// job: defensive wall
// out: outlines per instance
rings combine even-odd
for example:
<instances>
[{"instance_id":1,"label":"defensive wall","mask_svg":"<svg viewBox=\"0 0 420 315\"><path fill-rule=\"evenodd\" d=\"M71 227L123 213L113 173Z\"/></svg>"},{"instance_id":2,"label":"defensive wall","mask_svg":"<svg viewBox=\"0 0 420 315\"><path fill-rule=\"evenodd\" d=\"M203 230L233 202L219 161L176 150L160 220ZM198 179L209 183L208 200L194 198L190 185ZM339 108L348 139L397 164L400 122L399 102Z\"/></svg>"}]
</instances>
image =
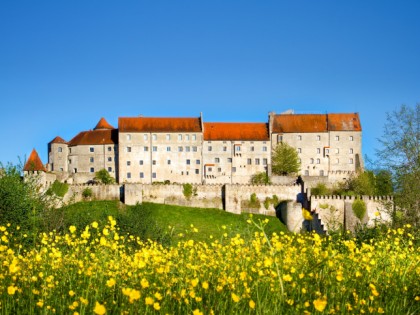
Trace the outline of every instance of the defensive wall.
<instances>
[{"instance_id":1,"label":"defensive wall","mask_svg":"<svg viewBox=\"0 0 420 315\"><path fill-rule=\"evenodd\" d=\"M116 184L110 185L70 185L69 190L63 200L64 203L82 201L85 188L90 188L92 192L92 199L103 200L120 200L129 205L133 205L137 203L148 202L194 207L223 209L228 212L237 214L248 212L275 216L279 216L291 231L299 232L303 227L302 205L297 202L297 197L301 192L301 186L296 184L290 185L246 185L236 184L214 185L192 185L193 191L191 196L187 198L184 194L184 184L141 184L127 183L123 185ZM361 223L371 226L379 222L390 221L389 209L392 209L393 197L351 196L310 196L310 188L307 192L311 202L311 210L316 213L325 231L338 229L343 227L354 232L356 225ZM360 220L356 217L352 208L352 204L357 199L362 199L366 205L366 215ZM249 202L254 193L254 203ZM275 198L280 204L274 204ZM264 203L267 197L269 202Z\"/></svg>"}]
</instances>

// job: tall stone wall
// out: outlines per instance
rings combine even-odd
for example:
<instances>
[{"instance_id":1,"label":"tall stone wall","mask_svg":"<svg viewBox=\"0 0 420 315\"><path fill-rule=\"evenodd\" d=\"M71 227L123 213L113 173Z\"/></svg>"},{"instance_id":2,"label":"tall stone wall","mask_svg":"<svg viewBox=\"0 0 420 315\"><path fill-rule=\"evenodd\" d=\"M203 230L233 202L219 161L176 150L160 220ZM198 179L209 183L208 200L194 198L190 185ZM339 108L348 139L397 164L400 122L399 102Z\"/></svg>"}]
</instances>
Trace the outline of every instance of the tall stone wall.
<instances>
[{"instance_id":1,"label":"tall stone wall","mask_svg":"<svg viewBox=\"0 0 420 315\"><path fill-rule=\"evenodd\" d=\"M152 184L125 184L125 194L124 199L125 203L131 205L140 202L148 202L186 206L195 207L223 209L223 185L193 185L193 194L190 198L186 198L183 192L184 188L182 184L172 184L168 185Z\"/></svg>"},{"instance_id":2,"label":"tall stone wall","mask_svg":"<svg viewBox=\"0 0 420 315\"><path fill-rule=\"evenodd\" d=\"M242 212L251 211L247 207L245 203L251 199L251 195L255 193L260 202L260 207L251 212L256 212L262 214L275 215L275 210L272 204L269 208L266 210L263 203L266 197L271 198L275 195L277 196L279 201L296 200L297 196L300 192L301 189L299 185L288 185L290 186L282 185L225 185L225 210L229 212L240 214Z\"/></svg>"},{"instance_id":3,"label":"tall stone wall","mask_svg":"<svg viewBox=\"0 0 420 315\"><path fill-rule=\"evenodd\" d=\"M83 191L87 188L92 189L92 199L99 200L120 200L121 192L123 188L120 184L108 185L87 185L70 185L69 189L66 195L64 196L63 201L64 203L73 202L78 202L83 200Z\"/></svg>"}]
</instances>

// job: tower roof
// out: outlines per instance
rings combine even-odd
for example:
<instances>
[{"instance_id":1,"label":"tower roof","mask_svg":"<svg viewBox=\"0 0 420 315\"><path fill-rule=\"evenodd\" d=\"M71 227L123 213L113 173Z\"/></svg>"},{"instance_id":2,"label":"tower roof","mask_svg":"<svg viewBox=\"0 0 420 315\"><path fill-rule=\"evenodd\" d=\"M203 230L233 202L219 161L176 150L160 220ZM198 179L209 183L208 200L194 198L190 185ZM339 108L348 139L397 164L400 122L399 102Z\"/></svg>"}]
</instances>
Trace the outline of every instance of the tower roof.
<instances>
[{"instance_id":1,"label":"tower roof","mask_svg":"<svg viewBox=\"0 0 420 315\"><path fill-rule=\"evenodd\" d=\"M68 143L69 146L84 145L97 145L114 144L118 144L118 130L116 129L108 130L110 129L98 129L100 130L83 131L78 134L72 139Z\"/></svg>"},{"instance_id":2,"label":"tower roof","mask_svg":"<svg viewBox=\"0 0 420 315\"><path fill-rule=\"evenodd\" d=\"M52 143L56 143L67 144L67 142L62 138L58 136L56 137L52 140L51 139L50 144Z\"/></svg>"},{"instance_id":3,"label":"tower roof","mask_svg":"<svg viewBox=\"0 0 420 315\"><path fill-rule=\"evenodd\" d=\"M24 166L23 170L26 171L42 171L46 172L47 171L42 162L36 150L34 148Z\"/></svg>"},{"instance_id":4,"label":"tower roof","mask_svg":"<svg viewBox=\"0 0 420 315\"><path fill-rule=\"evenodd\" d=\"M116 129L106 121L105 118L102 117L97 124L94 129L94 130L103 129Z\"/></svg>"}]
</instances>

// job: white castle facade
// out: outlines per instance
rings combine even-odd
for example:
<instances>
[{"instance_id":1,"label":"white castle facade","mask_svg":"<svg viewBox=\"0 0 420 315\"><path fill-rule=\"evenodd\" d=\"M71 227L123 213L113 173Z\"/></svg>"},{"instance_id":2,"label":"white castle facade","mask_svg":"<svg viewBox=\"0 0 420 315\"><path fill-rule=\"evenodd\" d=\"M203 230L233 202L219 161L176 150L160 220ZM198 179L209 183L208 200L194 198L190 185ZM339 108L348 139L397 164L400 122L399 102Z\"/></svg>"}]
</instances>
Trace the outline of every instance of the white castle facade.
<instances>
[{"instance_id":1,"label":"white castle facade","mask_svg":"<svg viewBox=\"0 0 420 315\"><path fill-rule=\"evenodd\" d=\"M301 163L300 175L304 177L318 177L327 178L331 181L346 179L363 166L361 146L362 140L362 130L358 113L320 114L281 114L269 113L268 122L250 123L236 123L204 122L202 115L198 117L181 118L169 117L119 117L118 128L114 128L103 117L93 130L83 131L68 141L56 136L48 145L48 158L47 171L56 174L58 179L72 183L85 183L95 178L95 172L105 168L118 183L136 183L147 184L158 182L203 184L240 184L249 183L252 176L260 172L271 174L272 149L279 143L284 141L296 149Z\"/></svg>"}]
</instances>

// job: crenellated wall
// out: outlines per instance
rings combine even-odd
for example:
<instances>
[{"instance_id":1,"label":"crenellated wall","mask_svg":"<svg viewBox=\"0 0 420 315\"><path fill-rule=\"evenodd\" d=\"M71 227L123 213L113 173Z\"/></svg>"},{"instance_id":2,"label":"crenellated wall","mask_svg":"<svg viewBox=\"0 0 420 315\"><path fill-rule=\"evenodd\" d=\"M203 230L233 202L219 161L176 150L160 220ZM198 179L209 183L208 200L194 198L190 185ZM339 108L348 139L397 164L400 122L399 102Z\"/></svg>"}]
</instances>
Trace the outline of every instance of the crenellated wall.
<instances>
[{"instance_id":1,"label":"crenellated wall","mask_svg":"<svg viewBox=\"0 0 420 315\"><path fill-rule=\"evenodd\" d=\"M388 196L311 196L311 207L319 216L326 230L333 230L342 226L346 229L353 231L357 224L361 223L369 226L373 226L378 222L389 222L391 219L389 212L391 208L393 201L392 197ZM352 208L352 204L356 199L360 199L364 201L366 205L366 215L360 220L355 216Z\"/></svg>"},{"instance_id":2,"label":"crenellated wall","mask_svg":"<svg viewBox=\"0 0 420 315\"><path fill-rule=\"evenodd\" d=\"M64 203L73 202L78 202L83 200L83 196L82 194L85 189L88 188L92 190L92 199L101 200L120 200L121 193L124 187L118 184L108 185L101 185L97 184L93 185L81 184L79 185L70 185L67 194L64 196L63 201Z\"/></svg>"}]
</instances>

